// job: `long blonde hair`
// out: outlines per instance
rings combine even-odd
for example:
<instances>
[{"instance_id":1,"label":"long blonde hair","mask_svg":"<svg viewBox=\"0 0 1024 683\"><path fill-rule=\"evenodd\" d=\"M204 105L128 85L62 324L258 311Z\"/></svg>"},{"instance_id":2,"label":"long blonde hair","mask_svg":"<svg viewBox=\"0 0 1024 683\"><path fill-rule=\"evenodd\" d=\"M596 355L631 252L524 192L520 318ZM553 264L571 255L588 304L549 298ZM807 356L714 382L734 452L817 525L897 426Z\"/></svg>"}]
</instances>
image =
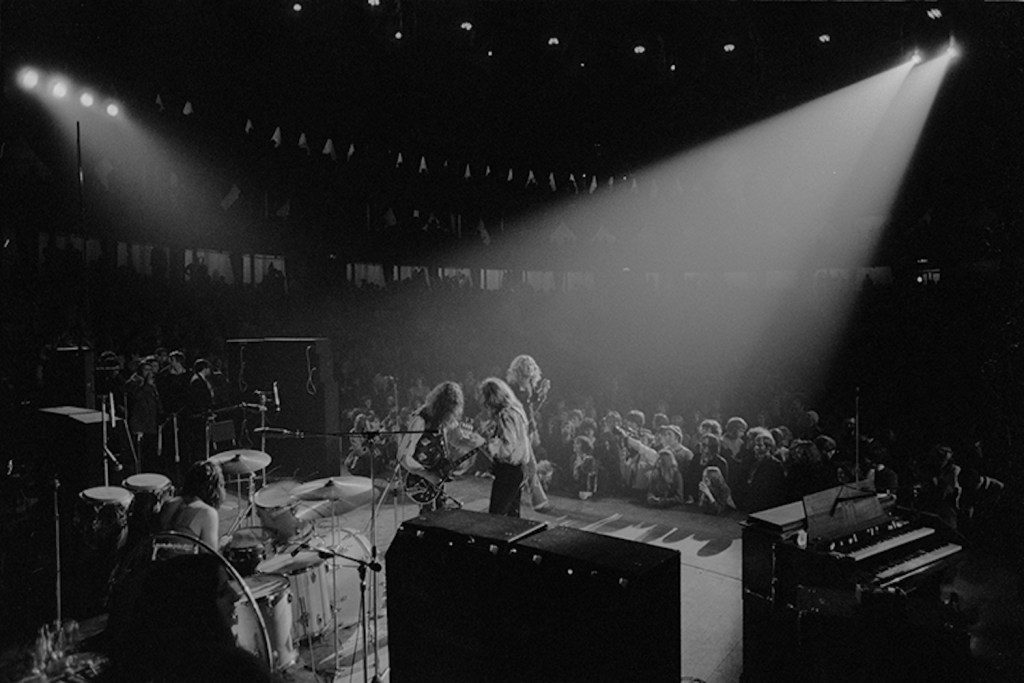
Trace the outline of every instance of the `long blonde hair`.
<instances>
[{"instance_id":1,"label":"long blonde hair","mask_svg":"<svg viewBox=\"0 0 1024 683\"><path fill-rule=\"evenodd\" d=\"M541 380L541 369L533 357L529 355L523 354L515 357L512 361L506 373L506 382L511 385L516 385L528 387L532 391Z\"/></svg>"},{"instance_id":2,"label":"long blonde hair","mask_svg":"<svg viewBox=\"0 0 1024 683\"><path fill-rule=\"evenodd\" d=\"M504 381L496 377L491 377L483 380L479 386L482 401L492 412L496 413L507 407L511 407L522 412L523 408L510 386Z\"/></svg>"}]
</instances>

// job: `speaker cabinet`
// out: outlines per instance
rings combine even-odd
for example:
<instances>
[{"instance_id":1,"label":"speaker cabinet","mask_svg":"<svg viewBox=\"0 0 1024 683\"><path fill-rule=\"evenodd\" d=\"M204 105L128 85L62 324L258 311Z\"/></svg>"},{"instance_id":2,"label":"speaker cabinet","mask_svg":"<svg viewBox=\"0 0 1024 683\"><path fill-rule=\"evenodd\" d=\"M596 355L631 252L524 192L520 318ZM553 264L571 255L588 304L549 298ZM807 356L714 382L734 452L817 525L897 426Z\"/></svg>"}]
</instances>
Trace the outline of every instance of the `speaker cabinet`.
<instances>
[{"instance_id":1,"label":"speaker cabinet","mask_svg":"<svg viewBox=\"0 0 1024 683\"><path fill-rule=\"evenodd\" d=\"M312 433L336 433L340 428L340 411L338 387L333 374L333 356L328 338L289 338L231 339L226 342L229 380L242 401L250 402L255 399L255 391L272 392L276 383L281 410L268 412L268 425ZM341 445L338 439L307 438L303 440L276 440L268 443L267 449L275 459L274 467L294 475L301 473L305 478L339 473L339 456Z\"/></svg>"},{"instance_id":2,"label":"speaker cabinet","mask_svg":"<svg viewBox=\"0 0 1024 683\"><path fill-rule=\"evenodd\" d=\"M392 681L477 681L500 680L502 676L495 659L508 649L497 610L514 588L508 585L508 555L512 542L545 529L545 523L459 510L430 513L402 523L386 554L388 605L389 655Z\"/></svg>"},{"instance_id":3,"label":"speaker cabinet","mask_svg":"<svg viewBox=\"0 0 1024 683\"><path fill-rule=\"evenodd\" d=\"M516 680L579 681L612 680L679 681L681 676L681 572L679 551L558 526L520 541L510 551L511 584L517 587L502 612L509 617L504 627L507 641L516 645L507 652L507 668L516 671Z\"/></svg>"},{"instance_id":4,"label":"speaker cabinet","mask_svg":"<svg viewBox=\"0 0 1024 683\"><path fill-rule=\"evenodd\" d=\"M394 681L472 680L477 681L579 681L612 680L679 681L681 672L680 563L677 551L561 527L547 530L538 522L461 511L426 514L402 525L387 554L389 614L389 650Z\"/></svg>"}]
</instances>

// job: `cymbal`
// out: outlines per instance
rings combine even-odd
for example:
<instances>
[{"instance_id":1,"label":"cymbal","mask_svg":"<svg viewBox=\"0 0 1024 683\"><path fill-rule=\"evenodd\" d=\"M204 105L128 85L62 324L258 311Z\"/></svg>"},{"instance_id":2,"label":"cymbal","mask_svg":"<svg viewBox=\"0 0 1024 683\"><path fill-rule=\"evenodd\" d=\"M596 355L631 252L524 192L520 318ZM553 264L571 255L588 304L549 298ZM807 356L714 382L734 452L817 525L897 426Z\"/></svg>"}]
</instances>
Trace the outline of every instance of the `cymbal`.
<instances>
[{"instance_id":1,"label":"cymbal","mask_svg":"<svg viewBox=\"0 0 1024 683\"><path fill-rule=\"evenodd\" d=\"M224 473L232 475L249 474L264 469L271 463L272 459L270 455L261 451L249 449L233 449L210 456L209 461L220 464Z\"/></svg>"},{"instance_id":2,"label":"cymbal","mask_svg":"<svg viewBox=\"0 0 1024 683\"><path fill-rule=\"evenodd\" d=\"M372 482L368 477L346 476L339 476L311 481L296 487L290 492L294 498L306 501L333 501L335 512L339 512L339 502L342 508L354 509L371 501L373 487Z\"/></svg>"}]
</instances>

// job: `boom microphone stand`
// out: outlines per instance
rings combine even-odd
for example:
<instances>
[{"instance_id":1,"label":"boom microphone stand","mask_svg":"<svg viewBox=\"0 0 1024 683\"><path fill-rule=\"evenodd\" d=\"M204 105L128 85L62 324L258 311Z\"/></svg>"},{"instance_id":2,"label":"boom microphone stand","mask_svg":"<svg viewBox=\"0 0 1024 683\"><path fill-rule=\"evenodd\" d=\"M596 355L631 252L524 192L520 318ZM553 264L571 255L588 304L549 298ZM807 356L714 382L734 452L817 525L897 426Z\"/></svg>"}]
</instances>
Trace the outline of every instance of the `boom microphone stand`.
<instances>
[{"instance_id":1,"label":"boom microphone stand","mask_svg":"<svg viewBox=\"0 0 1024 683\"><path fill-rule=\"evenodd\" d=\"M269 427L257 429L261 434L273 438L340 438L360 436L367 440L375 437L405 435L409 434L418 435L435 432L430 430L402 430L351 432L331 432L317 433L296 431L280 428ZM372 485L374 474L373 455L370 459L371 467L370 475L371 483L370 531L371 535L371 559L369 563L359 560L361 568L363 564L371 567L375 565L379 567L376 550L376 487ZM375 673L373 679L376 683L380 681L377 629L377 581L374 581L371 590L371 605L374 609L373 619L374 623L373 636L374 660ZM335 611L335 632L337 632L336 609ZM364 650L367 644L364 638ZM364 662L367 661L364 651Z\"/></svg>"}]
</instances>

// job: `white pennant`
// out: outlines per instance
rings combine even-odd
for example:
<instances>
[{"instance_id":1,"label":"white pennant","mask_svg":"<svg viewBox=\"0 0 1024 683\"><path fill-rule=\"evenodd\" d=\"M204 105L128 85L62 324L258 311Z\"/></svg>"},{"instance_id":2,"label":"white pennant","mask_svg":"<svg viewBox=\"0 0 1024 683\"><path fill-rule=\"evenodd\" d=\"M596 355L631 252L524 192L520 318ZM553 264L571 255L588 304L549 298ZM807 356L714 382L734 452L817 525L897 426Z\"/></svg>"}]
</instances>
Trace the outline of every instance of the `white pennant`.
<instances>
[{"instance_id":1,"label":"white pennant","mask_svg":"<svg viewBox=\"0 0 1024 683\"><path fill-rule=\"evenodd\" d=\"M307 139L304 132L300 134L298 142L298 148L305 150L309 154L310 152Z\"/></svg>"},{"instance_id":2,"label":"white pennant","mask_svg":"<svg viewBox=\"0 0 1024 683\"><path fill-rule=\"evenodd\" d=\"M418 170L420 174L428 172L427 164L426 163L425 156L421 156L421 160L419 164L419 168Z\"/></svg>"},{"instance_id":3,"label":"white pennant","mask_svg":"<svg viewBox=\"0 0 1024 683\"><path fill-rule=\"evenodd\" d=\"M247 121L244 129L246 134L250 134L253 131L254 127L252 122L251 119L247 119Z\"/></svg>"},{"instance_id":4,"label":"white pennant","mask_svg":"<svg viewBox=\"0 0 1024 683\"><path fill-rule=\"evenodd\" d=\"M470 166L467 162L465 169L464 175L464 179L470 179L471 177L471 173Z\"/></svg>"},{"instance_id":5,"label":"white pennant","mask_svg":"<svg viewBox=\"0 0 1024 683\"><path fill-rule=\"evenodd\" d=\"M330 156L332 160L337 160L337 157L333 141L328 138L323 149L322 154Z\"/></svg>"},{"instance_id":6,"label":"white pennant","mask_svg":"<svg viewBox=\"0 0 1024 683\"><path fill-rule=\"evenodd\" d=\"M477 232L483 244L488 245L491 243L491 238L488 231L486 230L485 225L483 219L480 219L477 228Z\"/></svg>"},{"instance_id":7,"label":"white pennant","mask_svg":"<svg viewBox=\"0 0 1024 683\"><path fill-rule=\"evenodd\" d=\"M597 175L593 175L589 190L589 194L593 194L597 189L598 184Z\"/></svg>"},{"instance_id":8,"label":"white pennant","mask_svg":"<svg viewBox=\"0 0 1024 683\"><path fill-rule=\"evenodd\" d=\"M527 179L526 184L527 188L532 182L532 184L536 184L536 179L534 173L531 168L531 170L529 170Z\"/></svg>"},{"instance_id":9,"label":"white pennant","mask_svg":"<svg viewBox=\"0 0 1024 683\"><path fill-rule=\"evenodd\" d=\"M237 184L233 184L230 190L221 200L220 205L223 210L228 210L239 198L241 193Z\"/></svg>"},{"instance_id":10,"label":"white pennant","mask_svg":"<svg viewBox=\"0 0 1024 683\"><path fill-rule=\"evenodd\" d=\"M510 167L507 176L507 182L512 182L513 178L513 169L511 168Z\"/></svg>"},{"instance_id":11,"label":"white pennant","mask_svg":"<svg viewBox=\"0 0 1024 683\"><path fill-rule=\"evenodd\" d=\"M282 135L280 127L276 127L271 139L274 144L275 148L280 147L282 140Z\"/></svg>"},{"instance_id":12,"label":"white pennant","mask_svg":"<svg viewBox=\"0 0 1024 683\"><path fill-rule=\"evenodd\" d=\"M165 110L165 107L160 94L159 93L156 97L156 104L161 112Z\"/></svg>"},{"instance_id":13,"label":"white pennant","mask_svg":"<svg viewBox=\"0 0 1024 683\"><path fill-rule=\"evenodd\" d=\"M485 173L485 177L489 177L491 174L491 168L488 164L486 167Z\"/></svg>"},{"instance_id":14,"label":"white pennant","mask_svg":"<svg viewBox=\"0 0 1024 683\"><path fill-rule=\"evenodd\" d=\"M193 114L193 108L191 102L187 101L184 106L182 111L183 115L187 116Z\"/></svg>"},{"instance_id":15,"label":"white pennant","mask_svg":"<svg viewBox=\"0 0 1024 683\"><path fill-rule=\"evenodd\" d=\"M557 188L555 178L552 171L549 175L549 186L552 192L556 192Z\"/></svg>"},{"instance_id":16,"label":"white pennant","mask_svg":"<svg viewBox=\"0 0 1024 683\"><path fill-rule=\"evenodd\" d=\"M347 160L351 160L351 159L355 152L355 148L354 143L350 143L350 146L348 150L347 156Z\"/></svg>"},{"instance_id":17,"label":"white pennant","mask_svg":"<svg viewBox=\"0 0 1024 683\"><path fill-rule=\"evenodd\" d=\"M402 165L403 161L403 156L401 152L399 152L397 156L395 167L395 168L399 168Z\"/></svg>"}]
</instances>

